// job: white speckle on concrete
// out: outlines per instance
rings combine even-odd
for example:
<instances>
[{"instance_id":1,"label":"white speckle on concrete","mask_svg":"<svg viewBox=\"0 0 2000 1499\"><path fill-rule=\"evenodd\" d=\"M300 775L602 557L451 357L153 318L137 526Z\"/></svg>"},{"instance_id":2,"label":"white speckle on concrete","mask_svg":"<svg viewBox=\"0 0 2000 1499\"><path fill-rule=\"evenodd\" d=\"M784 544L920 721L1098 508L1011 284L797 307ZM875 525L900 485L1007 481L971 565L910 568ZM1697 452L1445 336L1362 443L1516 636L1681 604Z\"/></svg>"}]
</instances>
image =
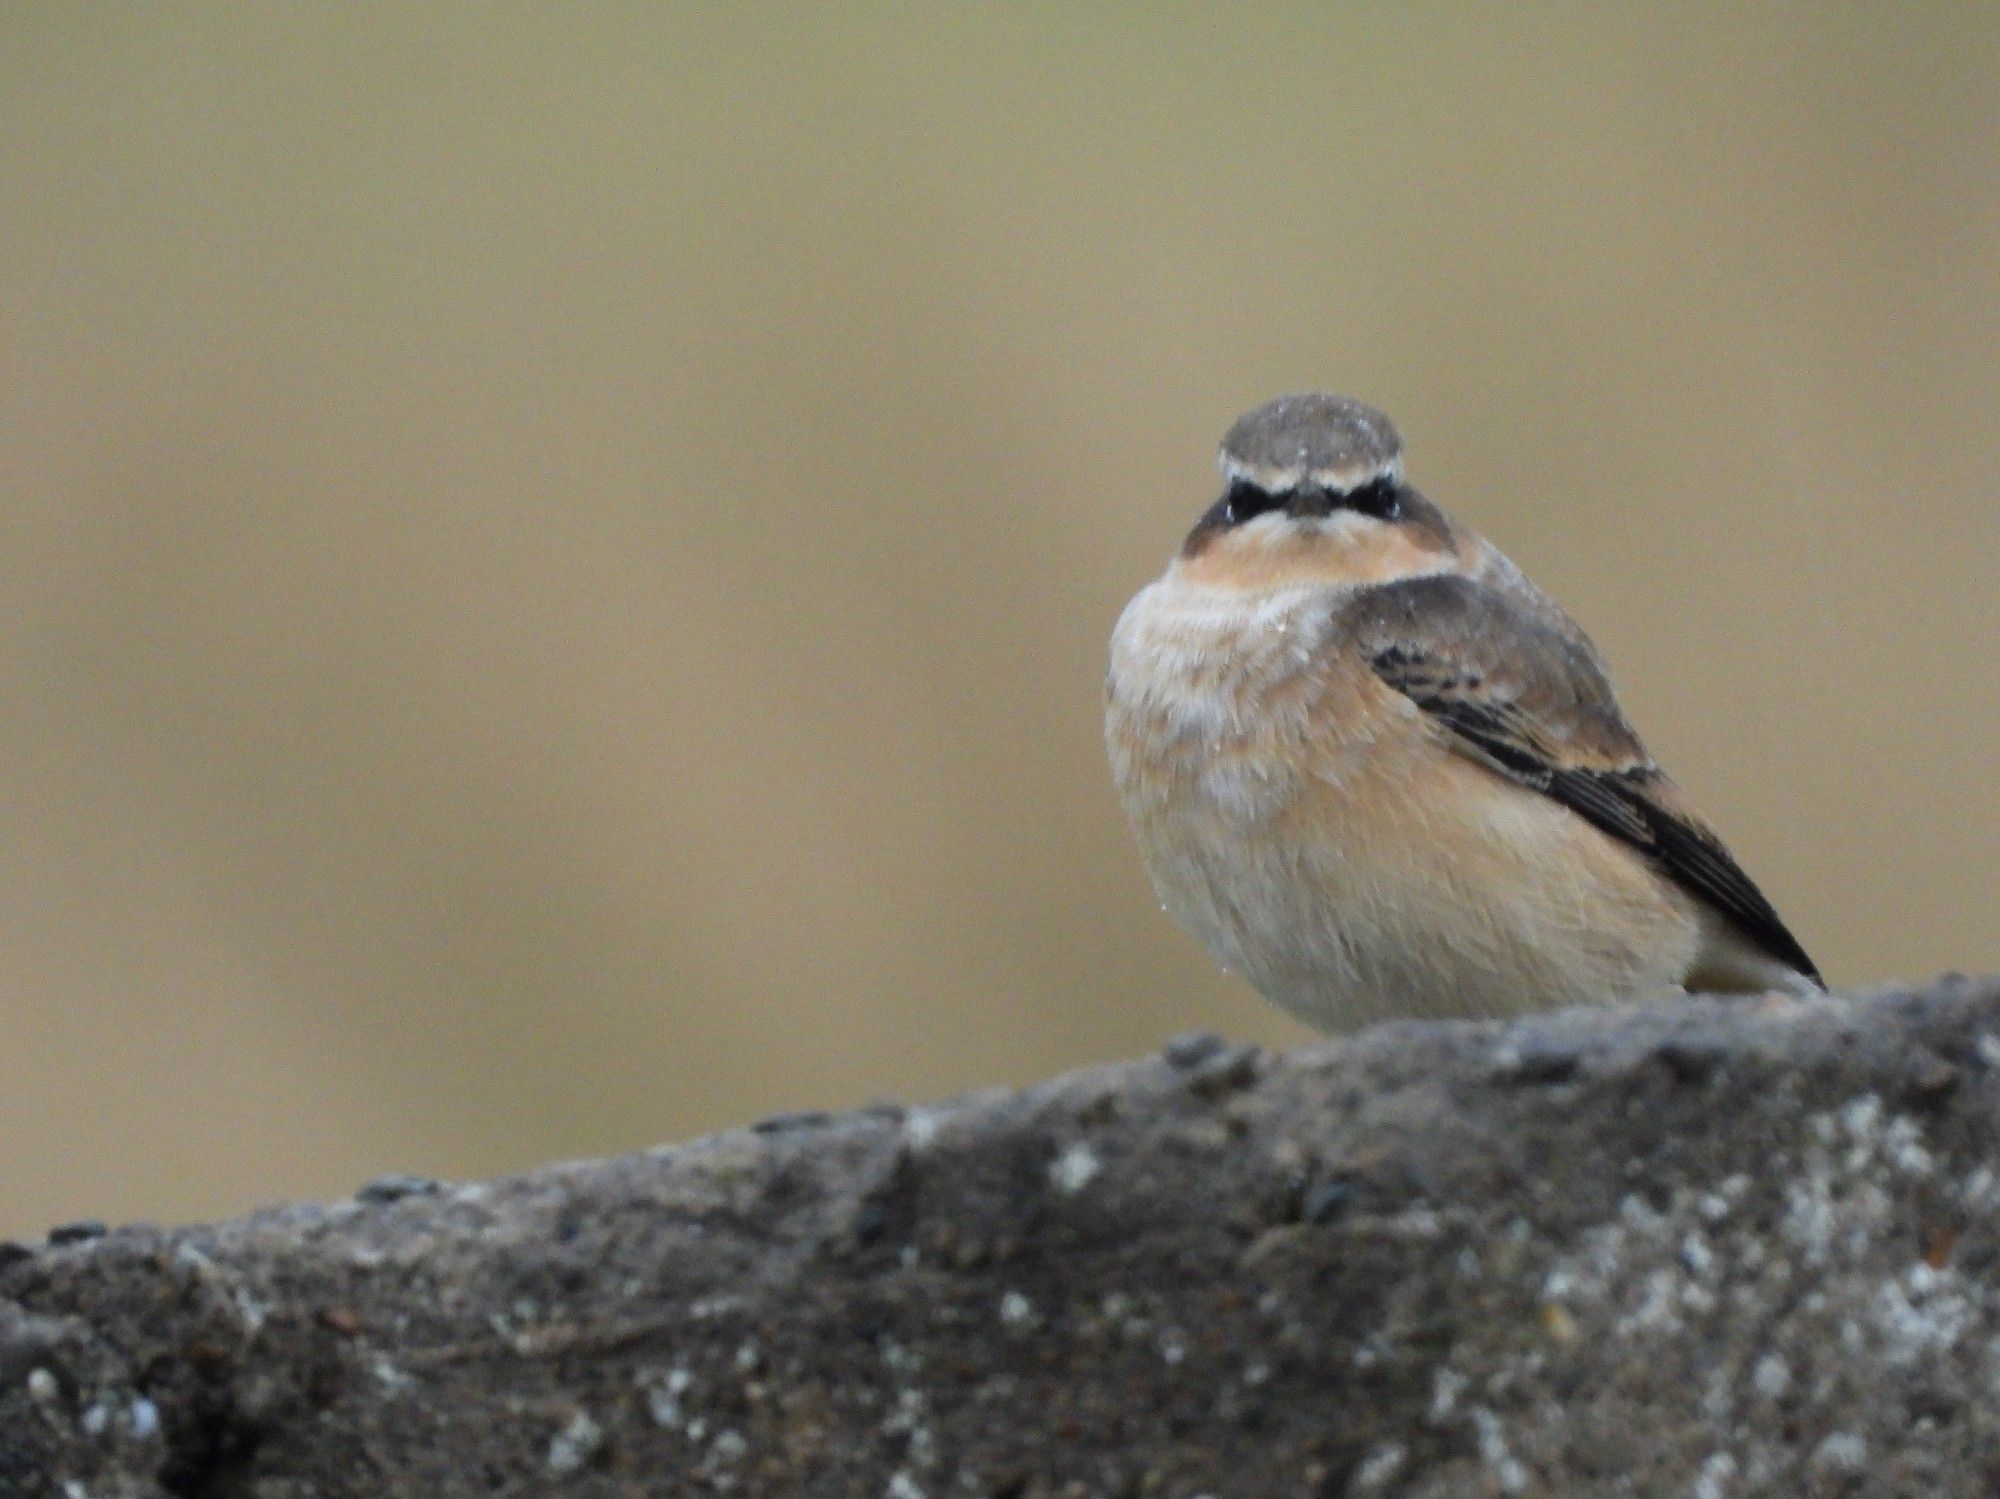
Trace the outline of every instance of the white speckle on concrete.
<instances>
[{"instance_id":1,"label":"white speckle on concrete","mask_svg":"<svg viewBox=\"0 0 2000 1499\"><path fill-rule=\"evenodd\" d=\"M1863 1144L1871 1144L1879 1131L1882 1114L1882 1103L1877 1095L1870 1093L1856 1096L1840 1109L1840 1120L1851 1140Z\"/></svg>"},{"instance_id":2,"label":"white speckle on concrete","mask_svg":"<svg viewBox=\"0 0 2000 1499\"><path fill-rule=\"evenodd\" d=\"M384 1390L392 1392L403 1390L413 1383L412 1376L398 1367L387 1355L377 1353L370 1364L370 1373Z\"/></svg>"},{"instance_id":3,"label":"white speckle on concrete","mask_svg":"<svg viewBox=\"0 0 2000 1499\"><path fill-rule=\"evenodd\" d=\"M1921 1130L1915 1121L1907 1117L1900 1116L1891 1120L1883 1132L1882 1144L1883 1152L1893 1167L1904 1174L1922 1178L1933 1174L1936 1167L1935 1158L1923 1143Z\"/></svg>"},{"instance_id":4,"label":"white speckle on concrete","mask_svg":"<svg viewBox=\"0 0 2000 1499\"><path fill-rule=\"evenodd\" d=\"M921 1355L907 1348L892 1338L884 1337L880 1342L879 1351L885 1366L898 1374L913 1375L922 1369L924 1361Z\"/></svg>"},{"instance_id":5,"label":"white speckle on concrete","mask_svg":"<svg viewBox=\"0 0 2000 1499\"><path fill-rule=\"evenodd\" d=\"M911 1148L920 1152L930 1147L938 1137L943 1125L943 1116L939 1111L931 1109L913 1108L905 1116L903 1122L903 1132Z\"/></svg>"},{"instance_id":6,"label":"white speckle on concrete","mask_svg":"<svg viewBox=\"0 0 2000 1499\"><path fill-rule=\"evenodd\" d=\"M1657 1237L1669 1227L1666 1217L1653 1209L1643 1196L1631 1192L1622 1198L1619 1205L1619 1218L1630 1228L1637 1232Z\"/></svg>"},{"instance_id":7,"label":"white speckle on concrete","mask_svg":"<svg viewBox=\"0 0 2000 1499\"><path fill-rule=\"evenodd\" d=\"M887 1499L925 1499L924 1491L919 1485L907 1472L898 1470L892 1477L887 1487Z\"/></svg>"},{"instance_id":8,"label":"white speckle on concrete","mask_svg":"<svg viewBox=\"0 0 2000 1499\"><path fill-rule=\"evenodd\" d=\"M1704 1236L1697 1231L1689 1231L1683 1239L1680 1251L1681 1261L1692 1274L1705 1278L1713 1271L1716 1256Z\"/></svg>"},{"instance_id":9,"label":"white speckle on concrete","mask_svg":"<svg viewBox=\"0 0 2000 1499\"><path fill-rule=\"evenodd\" d=\"M568 1476L581 1470L604 1444L603 1428L586 1412L579 1409L562 1429L551 1438L546 1457L546 1465L551 1474L559 1477Z\"/></svg>"},{"instance_id":10,"label":"white speckle on concrete","mask_svg":"<svg viewBox=\"0 0 2000 1499\"><path fill-rule=\"evenodd\" d=\"M1049 1167L1049 1176L1052 1183L1062 1193L1073 1195L1083 1190L1101 1171L1102 1163L1094 1150L1086 1143L1078 1141L1069 1145Z\"/></svg>"},{"instance_id":11,"label":"white speckle on concrete","mask_svg":"<svg viewBox=\"0 0 2000 1499\"><path fill-rule=\"evenodd\" d=\"M1815 1448L1811 1460L1813 1466L1835 1472L1858 1473L1864 1469L1867 1461L1867 1445L1862 1437L1854 1433L1837 1432L1828 1435Z\"/></svg>"},{"instance_id":12,"label":"white speckle on concrete","mask_svg":"<svg viewBox=\"0 0 2000 1499\"><path fill-rule=\"evenodd\" d=\"M1831 1182L1822 1169L1786 1186L1788 1207L1781 1227L1785 1236L1799 1248L1806 1264L1813 1266L1825 1265L1830 1255L1836 1219L1833 1207Z\"/></svg>"},{"instance_id":13,"label":"white speckle on concrete","mask_svg":"<svg viewBox=\"0 0 2000 1499\"><path fill-rule=\"evenodd\" d=\"M2000 1038L1991 1033L1982 1033L1976 1043L1976 1052L1982 1063L1991 1068L2000 1068Z\"/></svg>"},{"instance_id":14,"label":"white speckle on concrete","mask_svg":"<svg viewBox=\"0 0 2000 1499\"><path fill-rule=\"evenodd\" d=\"M1403 1212L1390 1221L1395 1228L1408 1237L1423 1239L1434 1239L1443 1232L1443 1222L1436 1210L1426 1207L1416 1207Z\"/></svg>"},{"instance_id":15,"label":"white speckle on concrete","mask_svg":"<svg viewBox=\"0 0 2000 1499\"><path fill-rule=\"evenodd\" d=\"M1751 1377L1751 1384L1756 1393L1765 1398L1775 1400L1782 1397L1791 1385L1791 1374L1788 1363L1779 1354L1765 1354L1754 1366Z\"/></svg>"},{"instance_id":16,"label":"white speckle on concrete","mask_svg":"<svg viewBox=\"0 0 2000 1499\"><path fill-rule=\"evenodd\" d=\"M133 1400L128 1412L128 1421L130 1433L135 1440L146 1441L159 1434L160 1428L160 1417L157 1405L148 1398L140 1397Z\"/></svg>"},{"instance_id":17,"label":"white speckle on concrete","mask_svg":"<svg viewBox=\"0 0 2000 1499\"><path fill-rule=\"evenodd\" d=\"M1681 1323L1675 1307L1681 1287L1673 1271L1658 1268L1647 1278L1644 1300L1636 1309L1621 1320L1619 1325L1621 1333L1667 1331L1678 1329Z\"/></svg>"},{"instance_id":18,"label":"white speckle on concrete","mask_svg":"<svg viewBox=\"0 0 2000 1499\"><path fill-rule=\"evenodd\" d=\"M655 1371L643 1371L638 1379L645 1392L649 1416L658 1427L678 1429L685 1418L680 1398L693 1384L693 1376L685 1366L676 1366L661 1376Z\"/></svg>"},{"instance_id":19,"label":"white speckle on concrete","mask_svg":"<svg viewBox=\"0 0 2000 1499\"><path fill-rule=\"evenodd\" d=\"M1977 1167L1967 1175L1960 1189L1961 1198L1968 1208L1977 1212L1989 1212L2000 1199L2000 1177L1988 1166L1982 1165Z\"/></svg>"},{"instance_id":20,"label":"white speckle on concrete","mask_svg":"<svg viewBox=\"0 0 2000 1499\"><path fill-rule=\"evenodd\" d=\"M885 1433L906 1435L908 1455L919 1468L926 1468L934 1465L936 1459L935 1436L924 1420L925 1398L922 1391L905 1387L898 1392L895 1409L883 1419L882 1428Z\"/></svg>"},{"instance_id":21,"label":"white speckle on concrete","mask_svg":"<svg viewBox=\"0 0 2000 1499\"><path fill-rule=\"evenodd\" d=\"M1164 1362L1171 1366L1178 1365L1184 1361L1186 1354L1185 1342L1179 1330L1174 1328L1166 1328L1160 1333L1157 1346Z\"/></svg>"},{"instance_id":22,"label":"white speckle on concrete","mask_svg":"<svg viewBox=\"0 0 2000 1499\"><path fill-rule=\"evenodd\" d=\"M246 1288L239 1286L233 1290L232 1299L246 1330L252 1334L258 1333L268 1318L271 1308L267 1303L255 1296Z\"/></svg>"},{"instance_id":23,"label":"white speckle on concrete","mask_svg":"<svg viewBox=\"0 0 2000 1499\"><path fill-rule=\"evenodd\" d=\"M1003 1324L1011 1328L1024 1328L1033 1324L1035 1317L1034 1306L1027 1296L1017 1291L1010 1290L1002 1295L999 1305L999 1316Z\"/></svg>"},{"instance_id":24,"label":"white speckle on concrete","mask_svg":"<svg viewBox=\"0 0 2000 1499\"><path fill-rule=\"evenodd\" d=\"M1727 1421L1733 1412L1735 1401L1730 1373L1726 1368L1719 1366L1710 1369L1701 1401L1701 1409L1711 1423L1721 1423Z\"/></svg>"},{"instance_id":25,"label":"white speckle on concrete","mask_svg":"<svg viewBox=\"0 0 2000 1499\"><path fill-rule=\"evenodd\" d=\"M1871 1317L1882 1343L1882 1356L1890 1367L1906 1368L1943 1353L1954 1347L1974 1318L1975 1308L1955 1276L1919 1262L1906 1273L1901 1282L1891 1280L1880 1287L1870 1306Z\"/></svg>"},{"instance_id":26,"label":"white speckle on concrete","mask_svg":"<svg viewBox=\"0 0 2000 1499\"><path fill-rule=\"evenodd\" d=\"M1734 1457L1728 1453L1718 1452L1709 1456L1704 1462L1691 1491L1691 1499L1725 1499L1728 1480L1737 1474L1738 1465Z\"/></svg>"},{"instance_id":27,"label":"white speckle on concrete","mask_svg":"<svg viewBox=\"0 0 2000 1499\"><path fill-rule=\"evenodd\" d=\"M84 1434L93 1437L101 1436L108 1428L111 1416L110 1404L104 1399L100 1398L89 1406L82 1414L79 1420L79 1425Z\"/></svg>"},{"instance_id":28,"label":"white speckle on concrete","mask_svg":"<svg viewBox=\"0 0 2000 1499\"><path fill-rule=\"evenodd\" d=\"M1352 1481L1353 1488L1363 1491L1382 1487L1393 1479L1406 1462L1408 1452L1401 1443L1389 1442L1378 1447L1365 1458L1355 1471Z\"/></svg>"},{"instance_id":29,"label":"white speckle on concrete","mask_svg":"<svg viewBox=\"0 0 2000 1499\"><path fill-rule=\"evenodd\" d=\"M1446 1366L1441 1366L1434 1373L1432 1401L1429 1410L1429 1420L1434 1424L1441 1423L1449 1418L1456 1407L1458 1399L1469 1384L1468 1377Z\"/></svg>"},{"instance_id":30,"label":"white speckle on concrete","mask_svg":"<svg viewBox=\"0 0 2000 1499\"><path fill-rule=\"evenodd\" d=\"M923 1409L923 1393L915 1388L905 1388L898 1391L895 1406L883 1420L882 1429L887 1433L907 1432L920 1423Z\"/></svg>"},{"instance_id":31,"label":"white speckle on concrete","mask_svg":"<svg viewBox=\"0 0 2000 1499\"><path fill-rule=\"evenodd\" d=\"M1504 1431L1498 1416L1488 1408L1480 1407L1471 1411L1481 1457L1503 1493L1525 1493L1529 1480L1526 1469L1512 1454L1505 1440Z\"/></svg>"},{"instance_id":32,"label":"white speckle on concrete","mask_svg":"<svg viewBox=\"0 0 2000 1499\"><path fill-rule=\"evenodd\" d=\"M727 1464L739 1462L748 1452L749 1445L747 1440L737 1429L731 1428L718 1433L711 1447L711 1461Z\"/></svg>"}]
</instances>

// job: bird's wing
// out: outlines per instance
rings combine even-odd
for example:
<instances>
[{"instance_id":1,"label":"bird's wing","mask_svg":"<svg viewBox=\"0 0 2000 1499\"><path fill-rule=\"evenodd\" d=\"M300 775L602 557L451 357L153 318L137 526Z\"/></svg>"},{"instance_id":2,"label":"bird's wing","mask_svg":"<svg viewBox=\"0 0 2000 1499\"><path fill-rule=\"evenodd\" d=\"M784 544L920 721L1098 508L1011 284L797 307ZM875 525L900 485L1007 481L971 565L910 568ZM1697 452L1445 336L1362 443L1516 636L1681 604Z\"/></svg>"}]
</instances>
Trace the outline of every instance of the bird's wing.
<instances>
[{"instance_id":1,"label":"bird's wing","mask_svg":"<svg viewBox=\"0 0 2000 1499\"><path fill-rule=\"evenodd\" d=\"M1337 634L1356 643L1378 677L1414 703L1445 731L1452 747L1503 776L1559 802L1648 857L1659 870L1721 913L1767 954L1819 983L1818 970L1771 905L1672 781L1655 764L1618 707L1610 684L1581 630L1523 581L1518 588L1449 575L1411 579L1363 590L1347 601Z\"/></svg>"}]
</instances>

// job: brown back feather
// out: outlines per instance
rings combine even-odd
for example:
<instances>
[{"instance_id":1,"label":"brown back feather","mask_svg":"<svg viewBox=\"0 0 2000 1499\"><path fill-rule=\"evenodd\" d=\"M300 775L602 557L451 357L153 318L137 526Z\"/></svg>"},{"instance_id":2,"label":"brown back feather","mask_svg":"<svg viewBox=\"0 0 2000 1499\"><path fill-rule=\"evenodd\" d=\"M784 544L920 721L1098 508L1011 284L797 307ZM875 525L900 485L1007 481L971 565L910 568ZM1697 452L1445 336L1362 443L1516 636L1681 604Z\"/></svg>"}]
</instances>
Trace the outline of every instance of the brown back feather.
<instances>
[{"instance_id":1,"label":"brown back feather","mask_svg":"<svg viewBox=\"0 0 2000 1499\"><path fill-rule=\"evenodd\" d=\"M1676 786L1656 765L1619 709L1608 679L1580 628L1510 568L1495 584L1457 575L1415 578L1361 590L1345 603L1337 635L1354 641L1381 680L1410 699L1446 732L1454 748L1509 779L1550 797L1645 855L1657 868L1727 918L1771 957L1820 983L1817 968L1767 900Z\"/></svg>"}]
</instances>

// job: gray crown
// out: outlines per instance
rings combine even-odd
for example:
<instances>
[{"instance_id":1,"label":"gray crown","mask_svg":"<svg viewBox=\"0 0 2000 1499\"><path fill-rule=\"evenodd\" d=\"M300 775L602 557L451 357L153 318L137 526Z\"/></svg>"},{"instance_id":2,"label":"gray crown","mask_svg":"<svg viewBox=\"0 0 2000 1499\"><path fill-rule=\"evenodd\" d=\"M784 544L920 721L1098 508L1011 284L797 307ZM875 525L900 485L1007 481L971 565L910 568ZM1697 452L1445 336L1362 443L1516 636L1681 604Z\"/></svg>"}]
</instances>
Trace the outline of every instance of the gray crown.
<instances>
[{"instance_id":1,"label":"gray crown","mask_svg":"<svg viewBox=\"0 0 2000 1499\"><path fill-rule=\"evenodd\" d=\"M1268 493L1283 493L1309 486L1346 494L1380 479L1400 479L1403 441L1390 419L1380 411L1352 398L1317 392L1282 396L1245 414L1228 430L1218 460L1227 479L1250 484Z\"/></svg>"}]
</instances>

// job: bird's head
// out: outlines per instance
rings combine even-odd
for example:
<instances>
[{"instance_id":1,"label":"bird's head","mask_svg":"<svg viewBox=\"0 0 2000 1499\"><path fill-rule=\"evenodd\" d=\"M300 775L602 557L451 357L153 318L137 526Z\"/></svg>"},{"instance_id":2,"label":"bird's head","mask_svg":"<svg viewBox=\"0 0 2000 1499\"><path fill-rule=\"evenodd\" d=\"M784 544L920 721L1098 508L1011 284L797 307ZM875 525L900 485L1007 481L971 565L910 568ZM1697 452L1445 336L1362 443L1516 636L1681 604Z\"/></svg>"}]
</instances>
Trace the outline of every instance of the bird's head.
<instances>
[{"instance_id":1,"label":"bird's head","mask_svg":"<svg viewBox=\"0 0 2000 1499\"><path fill-rule=\"evenodd\" d=\"M1452 570L1461 560L1460 538L1448 516L1404 481L1401 437L1386 415L1352 398L1307 392L1270 401L1240 418L1225 435L1218 459L1227 488L1190 531L1180 555L1181 569L1204 582L1250 588L1319 583L1361 585Z\"/></svg>"}]
</instances>

